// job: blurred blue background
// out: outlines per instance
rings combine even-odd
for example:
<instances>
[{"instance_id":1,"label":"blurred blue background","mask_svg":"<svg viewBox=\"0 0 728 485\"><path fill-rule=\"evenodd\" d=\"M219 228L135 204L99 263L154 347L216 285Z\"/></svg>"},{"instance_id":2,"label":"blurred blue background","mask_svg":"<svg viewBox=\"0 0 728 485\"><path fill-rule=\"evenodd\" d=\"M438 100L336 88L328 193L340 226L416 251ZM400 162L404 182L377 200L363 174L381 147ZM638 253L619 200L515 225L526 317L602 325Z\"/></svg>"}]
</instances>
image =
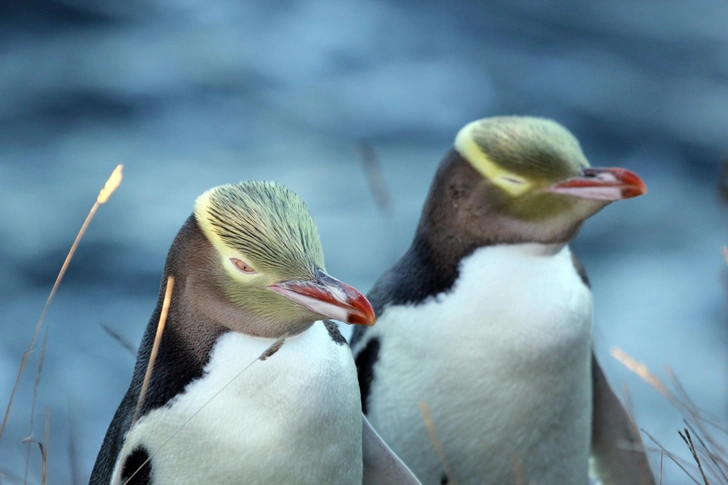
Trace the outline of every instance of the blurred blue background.
<instances>
[{"instance_id":1,"label":"blurred blue background","mask_svg":"<svg viewBox=\"0 0 728 485\"><path fill-rule=\"evenodd\" d=\"M618 390L627 384L638 423L670 450L691 461L676 431L685 425L666 400L609 356L609 348L617 345L664 377L662 366L669 363L697 404L726 422L728 383L724 266L719 247L726 241L719 189L722 161L728 154L728 4L717 0L507 1L360 0L324 1L129 0L124 2L77 0L2 0L0 8L0 404L4 411L21 357L65 254L104 181L117 163L125 164L124 182L92 222L48 315L49 343L37 401L34 437L43 438L43 407L50 405L49 484L86 483L105 430L129 382L134 360L99 324L109 325L136 345L153 309L166 250L199 194L215 185L247 179L276 179L303 196L319 225L329 273L364 290L408 247L433 172L461 126L477 118L508 113L552 117L574 131L593 165L626 166L644 176L649 195L613 205L588 222L573 245L590 274L595 297L595 346L610 379ZM14 484L24 471L33 381L39 351L32 356L0 448L0 481ZM391 215L378 213L356 147L363 141L374 147L393 198ZM665 484L692 483L666 459ZM32 449L30 483L40 483L39 453Z\"/></svg>"}]
</instances>

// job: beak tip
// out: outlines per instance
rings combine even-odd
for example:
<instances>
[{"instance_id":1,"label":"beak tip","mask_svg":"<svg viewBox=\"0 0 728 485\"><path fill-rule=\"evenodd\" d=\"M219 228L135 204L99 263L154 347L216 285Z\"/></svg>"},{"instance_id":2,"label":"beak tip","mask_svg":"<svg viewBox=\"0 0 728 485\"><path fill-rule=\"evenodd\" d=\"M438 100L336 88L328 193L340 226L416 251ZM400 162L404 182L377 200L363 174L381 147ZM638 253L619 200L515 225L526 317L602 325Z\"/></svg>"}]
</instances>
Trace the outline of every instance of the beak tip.
<instances>
[{"instance_id":1,"label":"beak tip","mask_svg":"<svg viewBox=\"0 0 728 485\"><path fill-rule=\"evenodd\" d=\"M635 173L626 169L622 169L622 181L626 186L624 190L625 192L625 198L630 198L639 196L647 193L647 188L645 182Z\"/></svg>"},{"instance_id":2,"label":"beak tip","mask_svg":"<svg viewBox=\"0 0 728 485\"><path fill-rule=\"evenodd\" d=\"M359 314L350 313L346 323L351 324L366 326L373 326L376 322L376 317L368 315L364 316Z\"/></svg>"},{"instance_id":3,"label":"beak tip","mask_svg":"<svg viewBox=\"0 0 728 485\"><path fill-rule=\"evenodd\" d=\"M357 297L353 298L351 305L351 307L358 311L349 313L346 323L367 326L373 326L376 322L376 315L371 304L365 296L359 293Z\"/></svg>"},{"instance_id":4,"label":"beak tip","mask_svg":"<svg viewBox=\"0 0 728 485\"><path fill-rule=\"evenodd\" d=\"M627 187L623 189L622 198L627 199L636 197L647 194L647 190L644 186L642 187Z\"/></svg>"}]
</instances>

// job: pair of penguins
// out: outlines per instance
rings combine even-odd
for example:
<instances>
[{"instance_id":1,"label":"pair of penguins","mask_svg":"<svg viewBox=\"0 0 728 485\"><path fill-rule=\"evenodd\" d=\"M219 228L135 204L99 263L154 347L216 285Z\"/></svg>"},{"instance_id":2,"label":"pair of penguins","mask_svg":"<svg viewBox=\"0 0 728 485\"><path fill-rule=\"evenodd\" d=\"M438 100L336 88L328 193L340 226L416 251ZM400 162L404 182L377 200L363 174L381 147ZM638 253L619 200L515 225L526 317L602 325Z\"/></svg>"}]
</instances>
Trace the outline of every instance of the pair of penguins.
<instances>
[{"instance_id":1,"label":"pair of penguins","mask_svg":"<svg viewBox=\"0 0 728 485\"><path fill-rule=\"evenodd\" d=\"M327 275L317 229L305 205L295 194L275 183L250 182L216 187L200 196L169 250L158 304L141 343L131 385L109 427L90 479L91 484L398 484L587 485L590 473L606 484L654 484L654 480L637 428L611 389L593 354L591 343L592 297L585 273L567 246L585 220L612 202L646 193L644 181L626 168L591 168L573 134L551 120L527 117L495 117L466 124L439 166L425 203L412 245L400 260L378 280L367 299L354 288ZM168 276L176 277L167 322L138 420L132 423L151 352ZM419 404L426 403L441 446L432 444ZM350 347L329 318L356 325Z\"/></svg>"}]
</instances>

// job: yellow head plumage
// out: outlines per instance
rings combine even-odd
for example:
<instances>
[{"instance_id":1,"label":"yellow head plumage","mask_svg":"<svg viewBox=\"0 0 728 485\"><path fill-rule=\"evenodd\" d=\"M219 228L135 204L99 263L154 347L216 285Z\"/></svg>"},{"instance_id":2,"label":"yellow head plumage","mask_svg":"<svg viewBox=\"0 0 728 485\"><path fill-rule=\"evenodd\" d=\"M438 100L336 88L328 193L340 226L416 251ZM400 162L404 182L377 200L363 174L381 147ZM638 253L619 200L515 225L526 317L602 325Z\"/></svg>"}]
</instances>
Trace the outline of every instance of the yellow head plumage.
<instances>
[{"instance_id":1,"label":"yellow head plumage","mask_svg":"<svg viewBox=\"0 0 728 485\"><path fill-rule=\"evenodd\" d=\"M272 274L281 279L313 277L317 269L325 269L323 253L317 228L311 215L304 203L294 192L274 182L262 182L254 181L219 186L205 192L196 199L194 214L203 232L224 259L234 257L243 259L258 273ZM238 280L242 274L234 271L228 271Z\"/></svg>"}]
</instances>

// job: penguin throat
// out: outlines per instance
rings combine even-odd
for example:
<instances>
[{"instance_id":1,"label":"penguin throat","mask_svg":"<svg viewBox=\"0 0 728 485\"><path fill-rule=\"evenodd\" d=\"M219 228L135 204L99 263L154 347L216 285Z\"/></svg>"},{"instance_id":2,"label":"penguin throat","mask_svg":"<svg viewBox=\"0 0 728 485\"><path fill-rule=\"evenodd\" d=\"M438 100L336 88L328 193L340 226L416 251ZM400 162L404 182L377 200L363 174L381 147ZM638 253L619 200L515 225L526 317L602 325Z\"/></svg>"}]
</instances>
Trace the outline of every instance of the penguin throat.
<instances>
[{"instance_id":1,"label":"penguin throat","mask_svg":"<svg viewBox=\"0 0 728 485\"><path fill-rule=\"evenodd\" d=\"M252 336L275 339L284 335L293 336L302 333L313 325L315 318L307 318L300 312L292 312L281 311L275 294L266 289L260 289L253 291L241 298L232 299L224 288L208 284L191 276L187 280L186 299L189 303L191 312L207 321L211 321L230 330Z\"/></svg>"}]
</instances>

